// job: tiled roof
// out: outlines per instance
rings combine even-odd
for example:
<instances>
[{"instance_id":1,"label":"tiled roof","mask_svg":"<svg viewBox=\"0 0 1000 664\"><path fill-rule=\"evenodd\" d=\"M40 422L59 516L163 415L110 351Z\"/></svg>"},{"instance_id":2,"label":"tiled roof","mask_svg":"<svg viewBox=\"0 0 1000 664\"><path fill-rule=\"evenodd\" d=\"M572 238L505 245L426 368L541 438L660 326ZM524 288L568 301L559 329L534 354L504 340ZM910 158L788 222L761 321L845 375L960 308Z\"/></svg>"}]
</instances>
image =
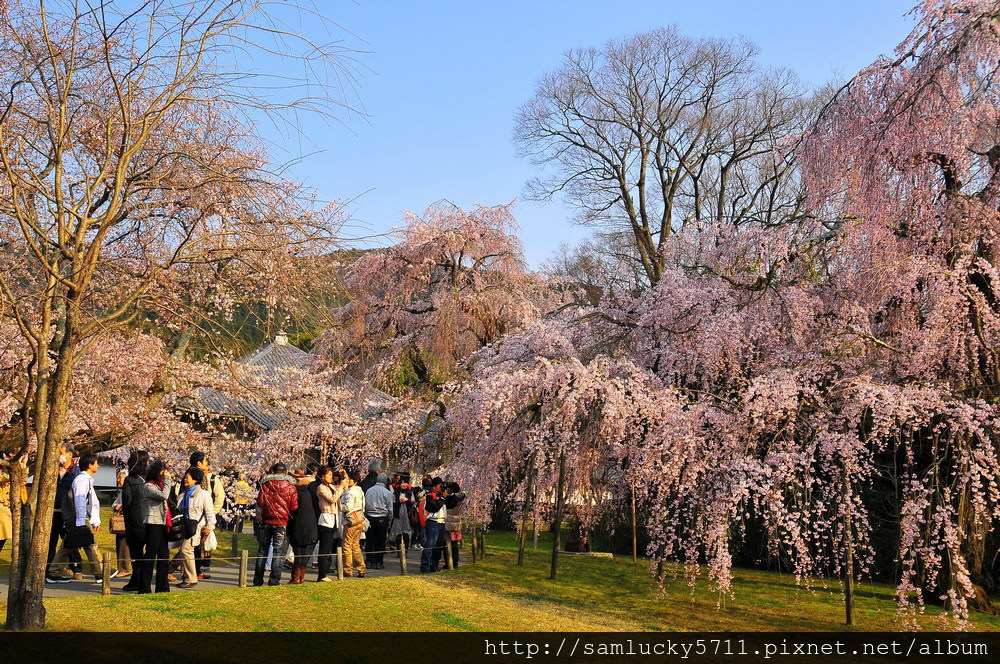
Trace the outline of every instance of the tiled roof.
<instances>
[{"instance_id":1,"label":"tiled roof","mask_svg":"<svg viewBox=\"0 0 1000 664\"><path fill-rule=\"evenodd\" d=\"M175 403L175 407L181 410L224 417L243 418L251 422L258 428L265 431L272 429L288 418L286 414L280 410L263 403L242 399L236 399L214 388L199 388L194 398L180 398Z\"/></svg>"},{"instance_id":2,"label":"tiled roof","mask_svg":"<svg viewBox=\"0 0 1000 664\"><path fill-rule=\"evenodd\" d=\"M364 418L375 416L385 411L395 400L391 395L369 386L357 379L346 374L341 374L337 380L338 385L349 391L353 394L352 398L348 401L348 405L354 409Z\"/></svg>"},{"instance_id":3,"label":"tiled roof","mask_svg":"<svg viewBox=\"0 0 1000 664\"><path fill-rule=\"evenodd\" d=\"M200 388L193 398L180 398L174 403L175 408L185 411L227 417L245 418L263 431L271 430L287 419L287 414L279 408L251 400L234 398L219 390L212 388ZM263 383L270 385L278 385L288 377L287 369L305 370L312 362L313 356L287 343L270 343L257 350L236 360L237 363L254 371ZM342 375L339 379L342 387L351 391L353 395L347 404L363 417L368 418L381 413L393 403L394 398L348 375Z\"/></svg>"}]
</instances>

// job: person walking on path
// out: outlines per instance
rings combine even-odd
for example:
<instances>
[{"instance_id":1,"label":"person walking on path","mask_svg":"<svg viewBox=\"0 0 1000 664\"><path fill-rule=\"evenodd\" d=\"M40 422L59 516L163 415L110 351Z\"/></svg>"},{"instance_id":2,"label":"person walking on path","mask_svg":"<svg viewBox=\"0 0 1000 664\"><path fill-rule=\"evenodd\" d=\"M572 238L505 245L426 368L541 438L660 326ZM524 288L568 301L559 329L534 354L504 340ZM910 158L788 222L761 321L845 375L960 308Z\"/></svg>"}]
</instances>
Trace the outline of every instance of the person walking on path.
<instances>
[{"instance_id":1,"label":"person walking on path","mask_svg":"<svg viewBox=\"0 0 1000 664\"><path fill-rule=\"evenodd\" d=\"M344 577L350 577L355 566L358 571L358 578L364 578L366 570L365 560L360 547L360 538L365 528L365 496L359 484L361 478L359 471L349 471L348 476L348 489L344 493L341 499L341 506L345 521L344 528Z\"/></svg>"},{"instance_id":2,"label":"person walking on path","mask_svg":"<svg viewBox=\"0 0 1000 664\"><path fill-rule=\"evenodd\" d=\"M186 472L182 480L183 491L178 507L189 523L194 524L194 534L183 540L180 549L181 563L185 580L176 587L183 589L191 588L197 585L199 578L195 561L195 550L215 528L216 520L213 501L210 494L201 487L204 479L204 473L200 468L191 467Z\"/></svg>"},{"instance_id":3,"label":"person walking on path","mask_svg":"<svg viewBox=\"0 0 1000 664\"><path fill-rule=\"evenodd\" d=\"M313 547L318 540L318 517L310 487L314 480L314 475L306 474L296 482L297 508L292 512L288 526L288 538L294 552L294 560L290 584L303 584Z\"/></svg>"},{"instance_id":4,"label":"person walking on path","mask_svg":"<svg viewBox=\"0 0 1000 664\"><path fill-rule=\"evenodd\" d=\"M4 457L0 462L0 552L4 547L7 540L12 538L13 532L13 523L11 507L11 496L12 486L10 465ZM21 506L26 506L28 497L26 487L21 488Z\"/></svg>"},{"instance_id":5,"label":"person walking on path","mask_svg":"<svg viewBox=\"0 0 1000 664\"><path fill-rule=\"evenodd\" d=\"M445 544L452 547L452 560L453 568L458 569L460 545L463 538L462 531L462 504L467 496L457 482L451 482L446 486L445 505L447 509L445 524Z\"/></svg>"},{"instance_id":6,"label":"person walking on path","mask_svg":"<svg viewBox=\"0 0 1000 664\"><path fill-rule=\"evenodd\" d=\"M444 495L443 480L439 477L435 477L431 482L431 487L423 501L424 527L424 547L421 553L420 568L421 573L430 573L437 572L442 553L442 547L444 543L444 529L447 512Z\"/></svg>"},{"instance_id":7,"label":"person walking on path","mask_svg":"<svg viewBox=\"0 0 1000 664\"><path fill-rule=\"evenodd\" d=\"M126 578L132 575L132 567L130 549L127 543L125 532L114 532L115 538L116 562L116 570L110 575L113 577ZM112 510L124 520L123 505L123 491L124 483L127 477L127 472L123 470L117 473L118 492L112 506ZM109 526L109 531L114 525L114 515Z\"/></svg>"},{"instance_id":8,"label":"person walking on path","mask_svg":"<svg viewBox=\"0 0 1000 664\"><path fill-rule=\"evenodd\" d=\"M195 451L189 456L190 467L195 467L201 470L203 474L203 479L200 484L202 489L210 494L214 512L218 520L225 502L225 489L222 478L210 472L209 460L203 452ZM211 579L210 575L206 571L211 567L211 552L204 552L200 544L195 552L196 567L199 579Z\"/></svg>"},{"instance_id":9,"label":"person walking on path","mask_svg":"<svg viewBox=\"0 0 1000 664\"><path fill-rule=\"evenodd\" d=\"M372 460L368 466L368 473L359 483L362 494L366 494L369 489L376 484L378 475L383 471L381 460ZM367 529L363 529L360 536L362 549L366 552L365 559L365 564L371 568L372 562L371 555L367 553L369 549L367 539L368 536Z\"/></svg>"},{"instance_id":10,"label":"person walking on path","mask_svg":"<svg viewBox=\"0 0 1000 664\"><path fill-rule=\"evenodd\" d=\"M236 533L242 534L243 530L244 522L248 515L250 501L253 496L253 489L247 481L245 473L240 473L234 488L235 516L235 524L234 528Z\"/></svg>"},{"instance_id":11,"label":"person walking on path","mask_svg":"<svg viewBox=\"0 0 1000 664\"><path fill-rule=\"evenodd\" d=\"M258 544L258 553L255 563L254 586L263 586L265 567L270 560L269 586L280 585L282 565L287 528L290 516L298 507L298 494L292 477L287 474L287 466L282 463L275 463L271 469L271 473L262 478L257 498L257 505L255 521L255 532Z\"/></svg>"},{"instance_id":12,"label":"person walking on path","mask_svg":"<svg viewBox=\"0 0 1000 664\"><path fill-rule=\"evenodd\" d=\"M342 521L340 507L340 499L348 488L347 472L341 469L335 473L330 466L323 466L318 470L319 484L316 491L319 508L318 518L319 548L318 573L317 581L332 581L329 575L334 559L335 551L341 539Z\"/></svg>"},{"instance_id":13,"label":"person walking on path","mask_svg":"<svg viewBox=\"0 0 1000 664\"><path fill-rule=\"evenodd\" d=\"M378 460L372 460L368 466L368 473L359 483L362 492L366 493L368 489L375 485L379 474L383 472L382 462Z\"/></svg>"},{"instance_id":14,"label":"person walking on path","mask_svg":"<svg viewBox=\"0 0 1000 664\"><path fill-rule=\"evenodd\" d=\"M59 460L59 477L55 498L54 511L47 558L48 565L45 578L46 583L68 583L74 577L66 577L61 574L51 572L51 565L58 549L60 540L65 533L65 523L62 510L63 497L72 489L72 484L80 470L74 459L75 448L72 443L67 442L62 445ZM79 560L79 556L74 552L70 559L75 563Z\"/></svg>"},{"instance_id":15,"label":"person walking on path","mask_svg":"<svg viewBox=\"0 0 1000 664\"><path fill-rule=\"evenodd\" d=\"M368 566L374 569L384 569L384 553L386 549L386 538L392 513L394 495L388 488L389 480L387 473L380 473L377 477L376 483L365 492L365 515L370 524L366 541L366 559Z\"/></svg>"},{"instance_id":16,"label":"person walking on path","mask_svg":"<svg viewBox=\"0 0 1000 664\"><path fill-rule=\"evenodd\" d=\"M101 524L98 498L94 489L93 476L98 470L98 456L90 452L82 457L79 464L81 470L72 482L71 492L63 497L63 516L66 532L62 547L58 550L49 569L49 574L55 576L64 564L70 561L70 552L83 547L88 561L88 566L96 581L101 583L102 565L94 534L99 530Z\"/></svg>"},{"instance_id":17,"label":"person walking on path","mask_svg":"<svg viewBox=\"0 0 1000 664\"><path fill-rule=\"evenodd\" d=\"M143 521L144 545L143 560L136 590L140 595L152 592L152 577L155 564L156 578L155 593L169 592L169 565L170 555L166 536L168 528L172 525L171 514L167 506L167 501L173 489L170 473L166 470L162 461L157 460L150 465L146 475L146 481L140 488L136 499L137 513L134 517ZM134 571L133 578L139 573Z\"/></svg>"},{"instance_id":18,"label":"person walking on path","mask_svg":"<svg viewBox=\"0 0 1000 664\"><path fill-rule=\"evenodd\" d=\"M145 450L132 450L127 463L128 474L123 483L121 491L121 512L125 520L125 542L132 562L131 567L132 575L122 590L129 591L138 591L141 586L141 579L145 562L145 524L146 514L141 506L143 486L146 482L145 477L148 469L149 455Z\"/></svg>"},{"instance_id":19,"label":"person walking on path","mask_svg":"<svg viewBox=\"0 0 1000 664\"><path fill-rule=\"evenodd\" d=\"M411 520L416 503L413 489L409 483L409 473L401 473L398 482L393 485L393 514L388 539L395 544L397 549L410 548L413 531Z\"/></svg>"}]
</instances>

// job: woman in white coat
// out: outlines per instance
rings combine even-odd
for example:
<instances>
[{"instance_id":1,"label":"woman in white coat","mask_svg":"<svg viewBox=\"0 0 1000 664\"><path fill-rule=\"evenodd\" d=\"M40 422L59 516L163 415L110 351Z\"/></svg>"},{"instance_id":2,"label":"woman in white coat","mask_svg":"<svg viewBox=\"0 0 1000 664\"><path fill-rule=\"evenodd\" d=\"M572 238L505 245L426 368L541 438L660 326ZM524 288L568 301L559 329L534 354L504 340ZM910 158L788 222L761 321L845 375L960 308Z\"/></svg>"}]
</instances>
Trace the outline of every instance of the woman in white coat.
<instances>
[{"instance_id":1,"label":"woman in white coat","mask_svg":"<svg viewBox=\"0 0 1000 664\"><path fill-rule=\"evenodd\" d=\"M211 494L200 487L204 476L203 471L196 467L191 467L186 472L182 480L183 492L179 498L178 506L187 519L196 525L193 536L182 541L180 555L184 579L177 587L182 589L191 588L197 585L198 580L193 550L215 529L216 519L213 500Z\"/></svg>"}]
</instances>

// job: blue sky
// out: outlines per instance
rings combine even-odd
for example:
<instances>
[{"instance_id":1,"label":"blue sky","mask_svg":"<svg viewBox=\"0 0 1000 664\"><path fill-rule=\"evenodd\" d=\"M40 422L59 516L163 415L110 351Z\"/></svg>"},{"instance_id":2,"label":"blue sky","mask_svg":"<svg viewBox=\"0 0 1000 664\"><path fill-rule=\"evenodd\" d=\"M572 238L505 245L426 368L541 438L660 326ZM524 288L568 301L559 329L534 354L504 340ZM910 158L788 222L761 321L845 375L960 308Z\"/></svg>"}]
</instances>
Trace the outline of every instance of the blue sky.
<instances>
[{"instance_id":1,"label":"blue sky","mask_svg":"<svg viewBox=\"0 0 1000 664\"><path fill-rule=\"evenodd\" d=\"M511 136L515 110L531 97L538 77L559 65L562 53L571 48L598 46L609 40L674 23L690 37L747 37L761 46L760 60L764 65L789 67L811 85L846 79L881 54L889 53L913 27L913 16L904 16L916 0L843 0L839 2L763 1L578 1L431 2L384 0L316 0L316 7L346 31L333 36L357 51L358 82L347 98L364 109L366 118L344 113L341 124L310 120L302 124L303 135L276 137L287 154L275 154L280 160L307 155L288 172L318 190L321 200L347 199L355 221L347 232L354 235L385 232L400 225L405 210L421 211L443 197L467 208L478 202L489 206L518 199L515 210L530 265L537 266L562 242L581 238L591 231L569 223L571 211L557 201L544 205L522 199L524 183L536 173L535 167L516 156Z\"/></svg>"}]
</instances>

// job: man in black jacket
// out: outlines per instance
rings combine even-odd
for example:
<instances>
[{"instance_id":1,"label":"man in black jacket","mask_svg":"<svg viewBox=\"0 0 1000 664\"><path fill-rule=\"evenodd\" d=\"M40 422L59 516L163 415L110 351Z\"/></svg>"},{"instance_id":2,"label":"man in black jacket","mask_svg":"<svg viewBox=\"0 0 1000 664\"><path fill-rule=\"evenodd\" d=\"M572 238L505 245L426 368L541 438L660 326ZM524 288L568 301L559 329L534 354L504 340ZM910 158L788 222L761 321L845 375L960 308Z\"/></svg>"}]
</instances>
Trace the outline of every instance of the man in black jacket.
<instances>
[{"instance_id":1,"label":"man in black jacket","mask_svg":"<svg viewBox=\"0 0 1000 664\"><path fill-rule=\"evenodd\" d=\"M369 463L368 470L369 470L368 474L364 477L359 485L364 493L375 484L379 473L383 472L381 461L375 460Z\"/></svg>"},{"instance_id":2,"label":"man in black jacket","mask_svg":"<svg viewBox=\"0 0 1000 664\"><path fill-rule=\"evenodd\" d=\"M57 485L52 526L50 538L45 579L46 583L67 583L72 579L50 571L61 537L65 535L64 522L61 509L64 496L71 490L74 480L81 471L74 459L75 447L72 442L67 442L62 445L59 461L59 468L60 476ZM75 548L70 554L70 566L74 573L74 578L82 579L82 559Z\"/></svg>"},{"instance_id":3,"label":"man in black jacket","mask_svg":"<svg viewBox=\"0 0 1000 664\"><path fill-rule=\"evenodd\" d=\"M382 472L382 465L380 460L374 460L369 463L368 468L369 472L362 480L359 485L363 493L367 494L368 489L375 485L379 474ZM374 557L366 551L365 560L366 567L373 567Z\"/></svg>"}]
</instances>

